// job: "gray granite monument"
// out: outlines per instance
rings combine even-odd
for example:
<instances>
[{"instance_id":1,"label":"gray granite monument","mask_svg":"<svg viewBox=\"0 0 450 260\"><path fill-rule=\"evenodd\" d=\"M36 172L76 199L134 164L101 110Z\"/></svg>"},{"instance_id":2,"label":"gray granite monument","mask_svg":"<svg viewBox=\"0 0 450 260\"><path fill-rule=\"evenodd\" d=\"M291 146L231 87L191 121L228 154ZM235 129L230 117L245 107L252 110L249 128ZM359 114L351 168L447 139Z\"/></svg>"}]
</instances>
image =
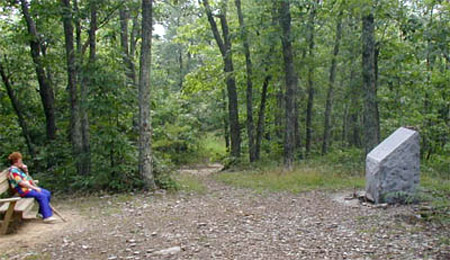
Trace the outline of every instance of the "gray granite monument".
<instances>
[{"instance_id":1,"label":"gray granite monument","mask_svg":"<svg viewBox=\"0 0 450 260\"><path fill-rule=\"evenodd\" d=\"M416 131L401 127L392 134L376 147L367 155L366 162L366 197L376 203L392 203L403 202L405 196L413 195L420 181L420 144L419 135Z\"/></svg>"}]
</instances>

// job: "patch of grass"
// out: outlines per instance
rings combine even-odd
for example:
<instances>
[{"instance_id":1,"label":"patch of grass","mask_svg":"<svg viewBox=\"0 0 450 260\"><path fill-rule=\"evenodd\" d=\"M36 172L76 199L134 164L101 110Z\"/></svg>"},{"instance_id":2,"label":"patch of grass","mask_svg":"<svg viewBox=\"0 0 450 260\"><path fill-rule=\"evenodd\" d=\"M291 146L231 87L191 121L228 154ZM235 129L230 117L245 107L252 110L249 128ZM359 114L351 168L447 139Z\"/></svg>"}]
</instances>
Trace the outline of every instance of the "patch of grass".
<instances>
[{"instance_id":1,"label":"patch of grass","mask_svg":"<svg viewBox=\"0 0 450 260\"><path fill-rule=\"evenodd\" d=\"M273 192L286 191L295 193L317 189L324 190L355 188L359 189L364 187L364 178L361 176L348 176L335 171L331 168L323 166L321 167L311 167L311 165L303 164L296 167L293 171L287 172L283 172L282 168L264 169L260 171L234 172L229 172L215 175L215 178L227 184L239 187L250 188L260 192L268 191Z\"/></svg>"},{"instance_id":2,"label":"patch of grass","mask_svg":"<svg viewBox=\"0 0 450 260\"><path fill-rule=\"evenodd\" d=\"M207 188L198 177L192 175L184 174L180 174L176 176L176 180L180 188L178 189L185 192L192 193L204 194L207 192Z\"/></svg>"},{"instance_id":3,"label":"patch of grass","mask_svg":"<svg viewBox=\"0 0 450 260\"><path fill-rule=\"evenodd\" d=\"M431 176L425 173L421 175L421 186L428 190L429 190L435 194L435 195L444 196L450 197L450 179L446 179L436 176Z\"/></svg>"}]
</instances>

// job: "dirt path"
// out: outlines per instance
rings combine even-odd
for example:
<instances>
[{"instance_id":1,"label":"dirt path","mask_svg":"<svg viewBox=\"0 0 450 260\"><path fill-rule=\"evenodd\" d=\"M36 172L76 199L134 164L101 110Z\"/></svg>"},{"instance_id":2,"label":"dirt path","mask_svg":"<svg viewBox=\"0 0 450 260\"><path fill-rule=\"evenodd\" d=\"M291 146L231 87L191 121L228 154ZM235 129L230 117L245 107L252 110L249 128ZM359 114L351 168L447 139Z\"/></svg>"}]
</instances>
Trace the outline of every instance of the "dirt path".
<instances>
[{"instance_id":1,"label":"dirt path","mask_svg":"<svg viewBox=\"0 0 450 260\"><path fill-rule=\"evenodd\" d=\"M450 253L449 243L450 231L449 226L426 222L416 217L410 207L390 207L386 209L372 208L355 203L346 204L340 198L342 194L317 192L295 194L283 193L259 194L249 190L233 188L216 182L211 176L220 170L220 164L194 169L182 169L180 174L196 175L208 188L207 194L133 194L96 198L85 198L75 201L66 201L59 206L65 215L72 214L73 220L66 224L47 225L32 223L20 230L19 234L0 238L0 259L192 259L449 259ZM28 234L29 229L34 230L32 236Z\"/></svg>"}]
</instances>

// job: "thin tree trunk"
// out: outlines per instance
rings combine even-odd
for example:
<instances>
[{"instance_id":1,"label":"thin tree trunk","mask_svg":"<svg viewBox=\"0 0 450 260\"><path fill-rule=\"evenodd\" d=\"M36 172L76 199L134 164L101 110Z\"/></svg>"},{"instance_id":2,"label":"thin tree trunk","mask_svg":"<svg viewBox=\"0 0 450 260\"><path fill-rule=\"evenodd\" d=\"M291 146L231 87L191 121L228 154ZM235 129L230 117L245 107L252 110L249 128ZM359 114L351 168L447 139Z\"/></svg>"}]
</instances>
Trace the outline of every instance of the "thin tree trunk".
<instances>
[{"instance_id":1,"label":"thin tree trunk","mask_svg":"<svg viewBox=\"0 0 450 260\"><path fill-rule=\"evenodd\" d=\"M279 10L280 23L282 31L281 41L282 41L284 64L286 87L285 101L286 123L284 142L284 165L287 170L291 170L293 168L295 149L295 97L297 89L297 77L295 73L291 39L291 24L290 5L290 1L283 1L278 2L280 3Z\"/></svg>"},{"instance_id":2,"label":"thin tree trunk","mask_svg":"<svg viewBox=\"0 0 450 260\"><path fill-rule=\"evenodd\" d=\"M267 94L268 86L270 82L271 78L271 75L267 75L264 79L261 95L261 101L258 116L258 120L256 136L255 151L255 160L259 160L260 158L260 149L264 132L265 116L265 111L267 99Z\"/></svg>"},{"instance_id":3,"label":"thin tree trunk","mask_svg":"<svg viewBox=\"0 0 450 260\"><path fill-rule=\"evenodd\" d=\"M330 122L332 110L333 101L334 97L334 86L336 74L336 68L337 58L339 51L340 42L342 31L342 11L339 12L336 28L336 35L335 44L333 52L333 56L331 62L330 72L329 79L329 87L328 89L325 110L325 114L324 131L322 149L322 155L325 155L328 151L328 149L330 142L331 125Z\"/></svg>"},{"instance_id":4,"label":"thin tree trunk","mask_svg":"<svg viewBox=\"0 0 450 260\"><path fill-rule=\"evenodd\" d=\"M306 120L306 156L309 156L311 150L312 138L312 133L313 129L312 128L313 110L315 89L314 88L314 65L309 64L308 69L308 96ZM308 26L308 30L309 60L314 64L314 50L315 44L314 42L315 26L316 4L317 3L313 2L309 16Z\"/></svg>"},{"instance_id":5,"label":"thin tree trunk","mask_svg":"<svg viewBox=\"0 0 450 260\"><path fill-rule=\"evenodd\" d=\"M295 122L294 121L295 127L295 146L297 151L301 151L301 136L300 121L299 116L300 118L299 99L300 99L299 95L296 95L295 100ZM299 154L299 158L302 158L303 154Z\"/></svg>"},{"instance_id":6,"label":"thin tree trunk","mask_svg":"<svg viewBox=\"0 0 450 260\"><path fill-rule=\"evenodd\" d=\"M136 48L137 38L139 31L139 24L137 16L136 16L134 17L133 18L132 30L131 32L129 42L130 40L130 51L129 53L130 59L134 60L134 58L136 54ZM133 63L134 65L134 62Z\"/></svg>"},{"instance_id":7,"label":"thin tree trunk","mask_svg":"<svg viewBox=\"0 0 450 260\"><path fill-rule=\"evenodd\" d=\"M428 37L427 41L426 62L426 67L427 75L426 79L427 83L426 82L427 88L425 89L424 104L424 109L423 107L424 115L424 128L429 128L432 124L430 120L426 115L431 113L432 109L432 106L430 97L429 90L433 86L431 81L433 70L433 60L432 55L433 45L431 37ZM429 135L423 134L422 136L423 152L421 153L427 161L430 157L433 149L430 139L431 139ZM429 11L430 15L428 23L427 28L428 33L430 34L431 28L433 24L434 5L432 5Z\"/></svg>"},{"instance_id":8,"label":"thin tree trunk","mask_svg":"<svg viewBox=\"0 0 450 260\"><path fill-rule=\"evenodd\" d=\"M11 101L12 106L18 118L18 122L22 130L23 138L24 136L27 146L28 150L30 154L33 159L34 160L36 156L33 143L32 142L28 129L28 125L23 115L21 102L18 100L12 87L8 77L5 71L2 63L0 59L0 74L7 91L7 93Z\"/></svg>"},{"instance_id":9,"label":"thin tree trunk","mask_svg":"<svg viewBox=\"0 0 450 260\"><path fill-rule=\"evenodd\" d=\"M224 125L224 134L226 149L227 152L230 152L230 140L229 125L227 113L226 94L225 89L222 89L222 101L221 103L223 104L222 108L224 113L223 119Z\"/></svg>"},{"instance_id":10,"label":"thin tree trunk","mask_svg":"<svg viewBox=\"0 0 450 260\"><path fill-rule=\"evenodd\" d=\"M267 100L267 96L268 88L271 78L272 80L272 75L269 74L269 67L271 63L271 59L274 48L274 43L272 43L269 49L267 56L267 62L263 61L265 65L265 71L266 75L264 79L261 93L260 104L258 115L258 119L256 132L255 153L255 160L260 160L260 153L262 141L264 135L265 117L265 112ZM271 13L272 19L272 25L274 29L278 23L277 10L273 8ZM270 139L269 133L266 135L267 139Z\"/></svg>"},{"instance_id":11,"label":"thin tree trunk","mask_svg":"<svg viewBox=\"0 0 450 260\"><path fill-rule=\"evenodd\" d=\"M284 142L283 137L283 122L284 116L283 112L285 112L285 100L282 85L278 90L276 94L276 99L277 111L276 109L274 124L275 122L275 135L277 140L276 141L281 144Z\"/></svg>"},{"instance_id":12,"label":"thin tree trunk","mask_svg":"<svg viewBox=\"0 0 450 260\"><path fill-rule=\"evenodd\" d=\"M210 8L208 0L203 0L203 4L205 8L208 20L210 24L214 37L221 52L224 63L224 69L226 80L228 99L228 107L230 128L231 140L231 155L235 158L239 158L240 154L240 145L241 141L240 132L240 127L238 117L238 106L236 85L232 57L231 42L231 38L229 34L227 21L226 18L226 1L223 5L222 12L219 16L221 23L223 40L220 34Z\"/></svg>"},{"instance_id":13,"label":"thin tree trunk","mask_svg":"<svg viewBox=\"0 0 450 260\"><path fill-rule=\"evenodd\" d=\"M121 46L123 54L123 60L127 70L126 71L126 76L129 78L130 84L131 82L134 86L136 82L135 68L134 64L130 56L128 45L129 42L128 37L128 28L129 12L123 7L121 7L119 11L120 21L121 32L120 33L120 38Z\"/></svg>"},{"instance_id":14,"label":"thin tree trunk","mask_svg":"<svg viewBox=\"0 0 450 260\"><path fill-rule=\"evenodd\" d=\"M184 73L183 62L183 51L182 46L180 43L178 50L178 54L179 72L179 89L182 90L183 88Z\"/></svg>"},{"instance_id":15,"label":"thin tree trunk","mask_svg":"<svg viewBox=\"0 0 450 260\"><path fill-rule=\"evenodd\" d=\"M75 21L76 49L77 53L76 58L78 58L75 65L77 77L76 83L80 85L79 118L80 116L81 146L81 152L79 157L80 165L80 174L85 176L90 174L91 165L90 154L90 143L89 126L87 97L90 80L90 75L92 75L91 68L83 67L83 46L81 36L82 32L80 16L81 16L77 0L73 0L75 14ZM89 39L90 52L93 51L92 50L91 39ZM93 65L93 61L89 60L89 66ZM90 32L88 37L91 37ZM93 55L90 53L90 58Z\"/></svg>"},{"instance_id":16,"label":"thin tree trunk","mask_svg":"<svg viewBox=\"0 0 450 260\"><path fill-rule=\"evenodd\" d=\"M63 12L63 18L65 41L67 65L69 95L71 111L70 132L72 146L72 150L74 158L76 162L77 171L80 175L82 172L82 167L80 157L82 150L82 142L81 125L79 113L79 103L77 95L76 72L76 65L74 43L73 35L72 14L72 8L69 0L61 0Z\"/></svg>"},{"instance_id":17,"label":"thin tree trunk","mask_svg":"<svg viewBox=\"0 0 450 260\"><path fill-rule=\"evenodd\" d=\"M152 125L150 104L151 92L150 78L151 66L152 27L152 0L142 0L142 42L140 60L139 87L139 168L139 173L142 177L147 188L152 189L156 189L152 165L152 150L151 146L152 142Z\"/></svg>"},{"instance_id":18,"label":"thin tree trunk","mask_svg":"<svg viewBox=\"0 0 450 260\"><path fill-rule=\"evenodd\" d=\"M374 21L374 17L372 13L361 18L363 26L362 31L362 63L363 71L362 69L363 86L364 112L363 116L364 140L364 145L366 154L370 152L379 142L380 137L378 129L378 110L376 88L375 63L374 65L375 57L375 42Z\"/></svg>"},{"instance_id":19,"label":"thin tree trunk","mask_svg":"<svg viewBox=\"0 0 450 260\"><path fill-rule=\"evenodd\" d=\"M346 104L344 104L344 110L342 126L341 144L342 148L343 147L347 146L345 145L347 140L348 132L348 124L349 120L348 119L349 106L346 102Z\"/></svg>"},{"instance_id":20,"label":"thin tree trunk","mask_svg":"<svg viewBox=\"0 0 450 260\"><path fill-rule=\"evenodd\" d=\"M252 64L249 44L247 32L241 8L241 0L235 0L235 4L237 8L238 17L239 21L241 37L243 44L246 63L246 81L247 85L246 94L247 120L247 129L249 148L249 158L250 162L254 162L256 159L255 144L254 133L253 110L253 91L252 74L253 76L252 68Z\"/></svg>"},{"instance_id":21,"label":"thin tree trunk","mask_svg":"<svg viewBox=\"0 0 450 260\"><path fill-rule=\"evenodd\" d=\"M351 146L361 147L362 143L361 141L360 118L361 105L360 98L361 94L360 93L360 89L357 82L355 82L356 71L353 67L353 58L350 65L351 67L349 83L350 87L350 93L349 116L349 128L350 132L348 136L348 141Z\"/></svg>"},{"instance_id":22,"label":"thin tree trunk","mask_svg":"<svg viewBox=\"0 0 450 260\"><path fill-rule=\"evenodd\" d=\"M90 5L90 17L89 40L89 61L87 67L89 76L85 75L83 77L86 81L81 86L81 103L80 107L81 119L82 147L82 153L83 175L89 175L91 170L91 164L90 133L90 128L87 96L88 96L89 88L93 87L94 83L94 79L93 79L96 68L95 61L96 63L96 41L97 19L97 8L95 0L91 0Z\"/></svg>"},{"instance_id":23,"label":"thin tree trunk","mask_svg":"<svg viewBox=\"0 0 450 260\"><path fill-rule=\"evenodd\" d=\"M54 140L56 137L56 131L57 131L55 114L54 101L55 100L54 95L53 89L49 80L46 74L43 64L41 60L41 46L39 42L39 38L35 23L32 19L29 13L29 3L25 0L21 0L21 7L27 26L28 32L31 36L29 42L31 51L31 55L35 66L35 69L39 85L39 92L43 106L44 112L46 119L46 131L48 140Z\"/></svg>"}]
</instances>

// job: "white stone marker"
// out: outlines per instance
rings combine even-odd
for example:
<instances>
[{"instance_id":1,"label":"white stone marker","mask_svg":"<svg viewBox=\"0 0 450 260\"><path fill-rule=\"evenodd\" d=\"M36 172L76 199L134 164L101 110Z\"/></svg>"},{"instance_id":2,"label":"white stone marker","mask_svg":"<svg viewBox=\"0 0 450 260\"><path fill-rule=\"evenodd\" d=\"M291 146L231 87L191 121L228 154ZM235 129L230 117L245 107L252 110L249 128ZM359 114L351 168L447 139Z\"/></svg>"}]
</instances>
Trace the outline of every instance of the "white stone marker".
<instances>
[{"instance_id":1,"label":"white stone marker","mask_svg":"<svg viewBox=\"0 0 450 260\"><path fill-rule=\"evenodd\" d=\"M420 146L419 133L413 130L401 127L392 134L376 147L367 155L366 162L366 196L376 203L396 203L395 199L390 196L396 193L403 194L414 194L420 181Z\"/></svg>"}]
</instances>

